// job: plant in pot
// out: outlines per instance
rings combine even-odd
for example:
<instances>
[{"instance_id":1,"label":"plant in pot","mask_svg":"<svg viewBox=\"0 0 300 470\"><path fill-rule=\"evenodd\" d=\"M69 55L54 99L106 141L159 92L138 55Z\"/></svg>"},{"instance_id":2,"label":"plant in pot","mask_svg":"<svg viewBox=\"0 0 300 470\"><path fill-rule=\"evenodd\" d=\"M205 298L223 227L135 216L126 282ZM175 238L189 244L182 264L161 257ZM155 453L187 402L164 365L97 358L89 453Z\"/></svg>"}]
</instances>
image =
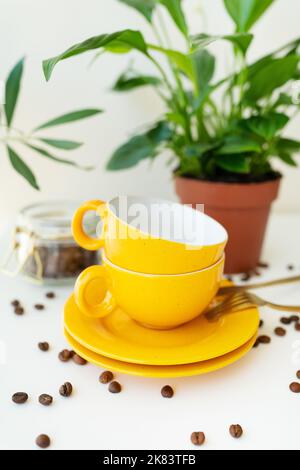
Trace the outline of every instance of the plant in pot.
<instances>
[{"instance_id":1,"label":"plant in pot","mask_svg":"<svg viewBox=\"0 0 300 470\"><path fill-rule=\"evenodd\" d=\"M34 189L39 190L39 185L36 177L31 169L20 155L19 148L25 149L35 153L42 157L54 162L84 169L90 169L90 167L81 166L77 163L63 156L57 155L57 152L64 152L68 153L81 147L84 143L67 139L49 137L46 133L49 129L69 123L87 118L101 113L101 109L90 108L82 109L70 112L51 119L37 126L28 133L15 126L15 115L21 89L24 70L24 57L16 63L9 73L3 87L4 103L2 107L0 101L0 146L5 149L12 168L28 182Z\"/></svg>"},{"instance_id":2,"label":"plant in pot","mask_svg":"<svg viewBox=\"0 0 300 470\"><path fill-rule=\"evenodd\" d=\"M247 62L247 54L254 37L250 29L276 0L224 0L224 6L235 25L235 33L224 35L190 34L181 0L118 0L125 4L136 9L152 27L157 38L157 43L147 42L141 32L128 29L108 34L103 34L74 45L57 56L43 62L44 75L48 81L57 62L90 51L96 51L96 57L105 52L120 54L136 51L150 61L157 75L140 74L131 67L120 76L112 88L118 92L126 92L144 86L151 86L165 102L166 112L155 124L131 138L114 152L106 167L110 170L119 170L131 167L147 158L153 159L164 150L169 150L176 161L176 167L174 171L176 190L183 203L204 203L206 212L221 222L229 231L226 272L250 271L255 268L259 260L267 221L272 201L277 197L281 175L273 168L271 161L279 159L291 166L297 166L293 156L300 150L300 142L283 137L282 133L290 120L300 110L297 101L292 99L291 88L299 76L298 68L300 39L295 40L252 63ZM207 49L210 44L220 40L227 41L232 47L234 62L232 73L219 80L215 79L216 58ZM162 9L167 11L185 40L185 50L174 49L162 16Z\"/></svg>"}]
</instances>

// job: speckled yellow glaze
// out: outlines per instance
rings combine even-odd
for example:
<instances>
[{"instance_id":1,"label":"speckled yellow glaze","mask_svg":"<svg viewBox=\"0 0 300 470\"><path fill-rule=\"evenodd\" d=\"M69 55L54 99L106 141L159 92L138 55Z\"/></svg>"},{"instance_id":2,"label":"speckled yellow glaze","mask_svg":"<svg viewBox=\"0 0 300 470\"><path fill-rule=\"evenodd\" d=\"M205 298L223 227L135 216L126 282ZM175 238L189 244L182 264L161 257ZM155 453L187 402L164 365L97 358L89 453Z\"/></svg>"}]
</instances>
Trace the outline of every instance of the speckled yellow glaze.
<instances>
[{"instance_id":1,"label":"speckled yellow glaze","mask_svg":"<svg viewBox=\"0 0 300 470\"><path fill-rule=\"evenodd\" d=\"M220 357L196 363L170 366L160 366L142 365L119 361L97 354L81 345L65 330L65 336L68 342L74 351L89 362L106 369L121 373L144 377L157 378L185 377L206 374L212 372L230 365L237 361L247 354L251 349L256 339L257 333L247 342L244 345L229 353Z\"/></svg>"},{"instance_id":2,"label":"speckled yellow glaze","mask_svg":"<svg viewBox=\"0 0 300 470\"><path fill-rule=\"evenodd\" d=\"M77 305L82 313L88 316L101 318L107 316L118 306L122 309L133 319L152 328L163 329L173 328L192 320L201 314L213 299L219 288L222 278L224 262L224 257L214 265L203 270L185 274L175 275L157 275L143 274L123 269L113 264L103 256L103 265L89 267L81 273L76 282L74 292Z\"/></svg>"},{"instance_id":3,"label":"speckled yellow glaze","mask_svg":"<svg viewBox=\"0 0 300 470\"><path fill-rule=\"evenodd\" d=\"M187 273L203 269L214 264L222 257L227 241L226 231L215 221L204 215L216 229L225 232L220 243L209 245L194 246L165 239L152 237L148 234L142 232L118 218L111 209L109 204L98 200L94 200L84 203L75 213L72 224L73 235L77 243L82 247L89 250L97 250L104 248L107 258L114 264L126 269L142 273L157 274L174 274ZM84 216L88 211L96 211L103 221L102 235L97 239L91 238L83 231L82 223Z\"/></svg>"}]
</instances>

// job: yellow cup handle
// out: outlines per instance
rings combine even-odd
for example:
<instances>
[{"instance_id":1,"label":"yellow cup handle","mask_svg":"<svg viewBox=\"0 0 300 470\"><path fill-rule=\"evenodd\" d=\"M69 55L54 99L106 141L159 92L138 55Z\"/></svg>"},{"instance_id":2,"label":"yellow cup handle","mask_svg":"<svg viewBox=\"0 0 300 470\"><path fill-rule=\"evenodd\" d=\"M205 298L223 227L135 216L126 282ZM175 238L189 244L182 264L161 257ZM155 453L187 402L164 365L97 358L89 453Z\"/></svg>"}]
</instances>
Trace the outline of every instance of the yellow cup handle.
<instances>
[{"instance_id":1,"label":"yellow cup handle","mask_svg":"<svg viewBox=\"0 0 300 470\"><path fill-rule=\"evenodd\" d=\"M85 249L92 251L96 251L101 249L104 245L104 230L102 230L102 234L100 238L95 239L88 236L85 232L83 228L83 218L85 214L89 211L93 211L97 212L101 219L103 216L104 212L103 210L106 203L102 201L98 200L93 200L85 203L77 209L73 217L72 224L72 230L73 236L78 245Z\"/></svg>"},{"instance_id":2,"label":"yellow cup handle","mask_svg":"<svg viewBox=\"0 0 300 470\"><path fill-rule=\"evenodd\" d=\"M76 303L81 312L87 316L95 318L102 318L110 314L117 306L116 302L109 290L107 289L103 300L97 304L93 303L92 297L89 293L89 286L91 290L101 283L107 284L108 277L104 266L91 266L83 271L76 280L74 292ZM93 288L90 284L93 283Z\"/></svg>"}]
</instances>

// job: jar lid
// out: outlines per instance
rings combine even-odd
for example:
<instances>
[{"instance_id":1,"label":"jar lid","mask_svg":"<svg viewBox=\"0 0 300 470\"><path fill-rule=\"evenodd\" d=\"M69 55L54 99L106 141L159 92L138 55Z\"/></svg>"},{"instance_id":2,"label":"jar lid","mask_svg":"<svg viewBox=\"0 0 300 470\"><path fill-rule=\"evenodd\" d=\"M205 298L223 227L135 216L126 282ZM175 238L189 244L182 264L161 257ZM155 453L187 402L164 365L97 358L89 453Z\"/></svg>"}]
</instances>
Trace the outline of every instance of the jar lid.
<instances>
[{"instance_id":1,"label":"jar lid","mask_svg":"<svg viewBox=\"0 0 300 470\"><path fill-rule=\"evenodd\" d=\"M18 219L18 226L28 231L33 232L40 237L56 237L72 238L71 225L73 216L80 203L75 201L58 200L34 204L25 207L20 211ZM91 236L95 235L97 225L99 222L99 218L94 211L86 214L83 224L85 232Z\"/></svg>"}]
</instances>

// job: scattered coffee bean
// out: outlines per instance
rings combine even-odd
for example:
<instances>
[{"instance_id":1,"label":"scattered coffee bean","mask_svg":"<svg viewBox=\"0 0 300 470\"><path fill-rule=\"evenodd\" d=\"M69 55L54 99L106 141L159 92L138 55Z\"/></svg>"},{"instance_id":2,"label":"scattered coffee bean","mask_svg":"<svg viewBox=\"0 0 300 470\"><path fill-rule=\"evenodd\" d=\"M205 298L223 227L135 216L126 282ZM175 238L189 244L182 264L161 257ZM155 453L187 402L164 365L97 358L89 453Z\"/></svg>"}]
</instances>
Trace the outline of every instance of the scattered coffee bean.
<instances>
[{"instance_id":1,"label":"scattered coffee bean","mask_svg":"<svg viewBox=\"0 0 300 470\"><path fill-rule=\"evenodd\" d=\"M83 365L87 364L87 361L83 358L77 354L76 353L72 355L71 356L74 362L78 365Z\"/></svg>"},{"instance_id":2,"label":"scattered coffee bean","mask_svg":"<svg viewBox=\"0 0 300 470\"><path fill-rule=\"evenodd\" d=\"M262 328L264 326L264 322L261 318L259 325L259 328Z\"/></svg>"},{"instance_id":3,"label":"scattered coffee bean","mask_svg":"<svg viewBox=\"0 0 300 470\"><path fill-rule=\"evenodd\" d=\"M289 271L293 271L295 269L294 265L291 264L287 266L287 268Z\"/></svg>"},{"instance_id":4,"label":"scattered coffee bean","mask_svg":"<svg viewBox=\"0 0 300 470\"><path fill-rule=\"evenodd\" d=\"M287 317L282 317L280 320L281 323L285 325L287 325L291 324L290 316L289 318Z\"/></svg>"},{"instance_id":5,"label":"scattered coffee bean","mask_svg":"<svg viewBox=\"0 0 300 470\"><path fill-rule=\"evenodd\" d=\"M193 432L191 435L191 439L190 437L192 444L194 444L196 446L200 446L204 444L205 440L205 434L202 432Z\"/></svg>"},{"instance_id":6,"label":"scattered coffee bean","mask_svg":"<svg viewBox=\"0 0 300 470\"><path fill-rule=\"evenodd\" d=\"M64 397L68 397L72 394L73 388L71 383L69 382L65 382L64 384L60 386L59 391L60 395Z\"/></svg>"},{"instance_id":7,"label":"scattered coffee bean","mask_svg":"<svg viewBox=\"0 0 300 470\"><path fill-rule=\"evenodd\" d=\"M241 278L241 281L244 282L249 281L251 278L251 274L249 271L248 273L244 273Z\"/></svg>"},{"instance_id":8,"label":"scattered coffee bean","mask_svg":"<svg viewBox=\"0 0 300 470\"><path fill-rule=\"evenodd\" d=\"M261 276L261 272L256 268L257 269L252 269L254 270L250 273L256 276Z\"/></svg>"},{"instance_id":9,"label":"scattered coffee bean","mask_svg":"<svg viewBox=\"0 0 300 470\"><path fill-rule=\"evenodd\" d=\"M100 375L99 379L100 383L105 384L107 384L112 381L114 377L112 372L110 371L105 371Z\"/></svg>"},{"instance_id":10,"label":"scattered coffee bean","mask_svg":"<svg viewBox=\"0 0 300 470\"><path fill-rule=\"evenodd\" d=\"M36 445L41 448L46 448L50 446L50 441L51 443L49 436L48 436L44 434L40 434L36 439Z\"/></svg>"},{"instance_id":11,"label":"scattered coffee bean","mask_svg":"<svg viewBox=\"0 0 300 470\"><path fill-rule=\"evenodd\" d=\"M17 315L23 315L24 313L24 308L19 305L14 308L14 313Z\"/></svg>"},{"instance_id":12,"label":"scattered coffee bean","mask_svg":"<svg viewBox=\"0 0 300 470\"><path fill-rule=\"evenodd\" d=\"M24 392L17 392L12 395L12 401L17 404L21 404L25 403L28 399L28 394Z\"/></svg>"},{"instance_id":13,"label":"scattered coffee bean","mask_svg":"<svg viewBox=\"0 0 300 470\"><path fill-rule=\"evenodd\" d=\"M226 278L229 282L233 282L233 278L230 276L226 276Z\"/></svg>"},{"instance_id":14,"label":"scattered coffee bean","mask_svg":"<svg viewBox=\"0 0 300 470\"><path fill-rule=\"evenodd\" d=\"M116 381L113 381L110 383L108 388L111 393L120 393L122 389L120 383Z\"/></svg>"},{"instance_id":15,"label":"scattered coffee bean","mask_svg":"<svg viewBox=\"0 0 300 470\"><path fill-rule=\"evenodd\" d=\"M65 349L61 351L58 355L59 360L63 362L66 362L70 360L72 356L72 355L71 351L70 351L66 349Z\"/></svg>"},{"instance_id":16,"label":"scattered coffee bean","mask_svg":"<svg viewBox=\"0 0 300 470\"><path fill-rule=\"evenodd\" d=\"M34 307L36 310L44 310L45 306L42 304L35 304Z\"/></svg>"},{"instance_id":17,"label":"scattered coffee bean","mask_svg":"<svg viewBox=\"0 0 300 470\"><path fill-rule=\"evenodd\" d=\"M254 344L253 347L253 348L257 348L258 347L260 343L258 339L257 339Z\"/></svg>"},{"instance_id":18,"label":"scattered coffee bean","mask_svg":"<svg viewBox=\"0 0 300 470\"><path fill-rule=\"evenodd\" d=\"M269 344L271 342L271 338L269 336L263 335L261 336L259 336L258 339L259 343L264 344Z\"/></svg>"},{"instance_id":19,"label":"scattered coffee bean","mask_svg":"<svg viewBox=\"0 0 300 470\"><path fill-rule=\"evenodd\" d=\"M55 298L55 293L53 292L47 292L46 294L46 298L51 299Z\"/></svg>"},{"instance_id":20,"label":"scattered coffee bean","mask_svg":"<svg viewBox=\"0 0 300 470\"><path fill-rule=\"evenodd\" d=\"M300 321L299 323L295 323L295 329L296 331L300 331Z\"/></svg>"},{"instance_id":21,"label":"scattered coffee bean","mask_svg":"<svg viewBox=\"0 0 300 470\"><path fill-rule=\"evenodd\" d=\"M298 315L293 315L289 317L291 323L298 323L300 319Z\"/></svg>"},{"instance_id":22,"label":"scattered coffee bean","mask_svg":"<svg viewBox=\"0 0 300 470\"><path fill-rule=\"evenodd\" d=\"M281 327L276 327L274 331L276 335L282 337L286 335L286 331L285 329Z\"/></svg>"},{"instance_id":23,"label":"scattered coffee bean","mask_svg":"<svg viewBox=\"0 0 300 470\"><path fill-rule=\"evenodd\" d=\"M299 380L300 378L300 370L298 371L297 371L296 375Z\"/></svg>"},{"instance_id":24,"label":"scattered coffee bean","mask_svg":"<svg viewBox=\"0 0 300 470\"><path fill-rule=\"evenodd\" d=\"M292 392L295 393L300 393L300 383L296 382L292 382L294 383L291 383L289 387Z\"/></svg>"},{"instance_id":25,"label":"scattered coffee bean","mask_svg":"<svg viewBox=\"0 0 300 470\"><path fill-rule=\"evenodd\" d=\"M38 348L42 351L48 351L49 349L49 343L47 342L39 342L38 344Z\"/></svg>"},{"instance_id":26,"label":"scattered coffee bean","mask_svg":"<svg viewBox=\"0 0 300 470\"><path fill-rule=\"evenodd\" d=\"M12 306L14 307L18 307L20 305L20 301L18 300L13 300L11 303Z\"/></svg>"},{"instance_id":27,"label":"scattered coffee bean","mask_svg":"<svg viewBox=\"0 0 300 470\"><path fill-rule=\"evenodd\" d=\"M53 401L53 397L47 394L41 394L39 397L39 403L45 406L47 406L51 405Z\"/></svg>"},{"instance_id":28,"label":"scattered coffee bean","mask_svg":"<svg viewBox=\"0 0 300 470\"><path fill-rule=\"evenodd\" d=\"M171 386L167 385L163 387L162 387L161 391L161 395L165 398L172 398L174 394L174 391Z\"/></svg>"},{"instance_id":29,"label":"scattered coffee bean","mask_svg":"<svg viewBox=\"0 0 300 470\"><path fill-rule=\"evenodd\" d=\"M243 433L243 429L242 428L239 424L234 424L236 425L231 425L229 429L230 435L235 438L239 438L241 437Z\"/></svg>"},{"instance_id":30,"label":"scattered coffee bean","mask_svg":"<svg viewBox=\"0 0 300 470\"><path fill-rule=\"evenodd\" d=\"M257 266L260 268L266 269L269 268L269 263L268 263L261 261L260 261Z\"/></svg>"}]
</instances>

